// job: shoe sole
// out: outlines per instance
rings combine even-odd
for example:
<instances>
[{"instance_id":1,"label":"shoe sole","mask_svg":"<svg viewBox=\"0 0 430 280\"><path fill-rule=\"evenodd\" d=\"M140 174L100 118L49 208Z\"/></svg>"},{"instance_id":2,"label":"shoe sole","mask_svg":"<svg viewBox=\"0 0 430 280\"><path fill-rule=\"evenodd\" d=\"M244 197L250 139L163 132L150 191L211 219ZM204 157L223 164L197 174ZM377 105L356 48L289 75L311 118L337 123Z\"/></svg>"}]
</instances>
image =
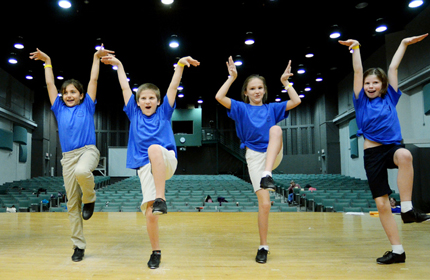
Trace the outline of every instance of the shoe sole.
<instances>
[{"instance_id":1,"label":"shoe sole","mask_svg":"<svg viewBox=\"0 0 430 280\"><path fill-rule=\"evenodd\" d=\"M155 215L162 215L167 214L167 212L157 211L153 211L152 214Z\"/></svg>"},{"instance_id":2,"label":"shoe sole","mask_svg":"<svg viewBox=\"0 0 430 280\"><path fill-rule=\"evenodd\" d=\"M401 263L405 263L405 261L399 261L399 262L385 263L381 262L377 262L377 264L384 265L394 264Z\"/></svg>"},{"instance_id":3,"label":"shoe sole","mask_svg":"<svg viewBox=\"0 0 430 280\"><path fill-rule=\"evenodd\" d=\"M273 188L261 188L272 192L275 192L277 190Z\"/></svg>"}]
</instances>

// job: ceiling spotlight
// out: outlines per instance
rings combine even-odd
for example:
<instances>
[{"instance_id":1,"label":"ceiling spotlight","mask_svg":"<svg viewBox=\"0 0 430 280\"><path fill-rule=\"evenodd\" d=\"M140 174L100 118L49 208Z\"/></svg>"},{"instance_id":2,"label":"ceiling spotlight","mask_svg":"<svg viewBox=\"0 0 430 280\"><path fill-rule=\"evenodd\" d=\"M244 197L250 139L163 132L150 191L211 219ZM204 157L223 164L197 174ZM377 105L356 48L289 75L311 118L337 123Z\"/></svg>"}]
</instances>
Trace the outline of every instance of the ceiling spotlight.
<instances>
[{"instance_id":1,"label":"ceiling spotlight","mask_svg":"<svg viewBox=\"0 0 430 280\"><path fill-rule=\"evenodd\" d=\"M161 4L162 3L166 5L169 5L173 3L175 1L173 0L161 0Z\"/></svg>"},{"instance_id":2,"label":"ceiling spotlight","mask_svg":"<svg viewBox=\"0 0 430 280\"><path fill-rule=\"evenodd\" d=\"M203 100L201 96L200 96L197 101L197 103L202 104L203 102Z\"/></svg>"},{"instance_id":3,"label":"ceiling spotlight","mask_svg":"<svg viewBox=\"0 0 430 280\"><path fill-rule=\"evenodd\" d=\"M308 53L304 56L307 58L310 58L314 57L314 54L312 53Z\"/></svg>"},{"instance_id":4,"label":"ceiling spotlight","mask_svg":"<svg viewBox=\"0 0 430 280\"><path fill-rule=\"evenodd\" d=\"M414 0L410 1L408 6L411 8L416 8L422 5L424 1L420 0Z\"/></svg>"},{"instance_id":5,"label":"ceiling spotlight","mask_svg":"<svg viewBox=\"0 0 430 280\"><path fill-rule=\"evenodd\" d=\"M321 77L317 77L316 80L316 82L322 82L323 80L323 78Z\"/></svg>"},{"instance_id":6,"label":"ceiling spotlight","mask_svg":"<svg viewBox=\"0 0 430 280\"><path fill-rule=\"evenodd\" d=\"M182 84L182 82L180 82L179 87L178 85L177 90L182 91L184 88Z\"/></svg>"},{"instance_id":7,"label":"ceiling spotlight","mask_svg":"<svg viewBox=\"0 0 430 280\"><path fill-rule=\"evenodd\" d=\"M180 92L178 95L178 98L183 98L184 97L184 93Z\"/></svg>"},{"instance_id":8,"label":"ceiling spotlight","mask_svg":"<svg viewBox=\"0 0 430 280\"><path fill-rule=\"evenodd\" d=\"M387 29L387 27L382 18L378 18L376 22L377 22L376 25L375 31L379 33L382 32L386 31Z\"/></svg>"},{"instance_id":9,"label":"ceiling spotlight","mask_svg":"<svg viewBox=\"0 0 430 280\"><path fill-rule=\"evenodd\" d=\"M366 2L360 2L362 3L358 3L355 7L357 9L363 9L367 7L368 5L368 3Z\"/></svg>"},{"instance_id":10,"label":"ceiling spotlight","mask_svg":"<svg viewBox=\"0 0 430 280\"><path fill-rule=\"evenodd\" d=\"M311 88L309 86L304 89L306 92L312 91L311 90Z\"/></svg>"},{"instance_id":11,"label":"ceiling spotlight","mask_svg":"<svg viewBox=\"0 0 430 280\"><path fill-rule=\"evenodd\" d=\"M137 85L139 84L134 84L132 90L133 92L137 92L139 86Z\"/></svg>"},{"instance_id":12,"label":"ceiling spotlight","mask_svg":"<svg viewBox=\"0 0 430 280\"><path fill-rule=\"evenodd\" d=\"M299 65L299 69L297 71L298 74L303 74L307 71L306 70L303 65Z\"/></svg>"},{"instance_id":13,"label":"ceiling spotlight","mask_svg":"<svg viewBox=\"0 0 430 280\"><path fill-rule=\"evenodd\" d=\"M304 98L306 96L303 94L299 94L299 98Z\"/></svg>"},{"instance_id":14,"label":"ceiling spotlight","mask_svg":"<svg viewBox=\"0 0 430 280\"><path fill-rule=\"evenodd\" d=\"M97 38L96 41L95 46L96 44L95 48L96 50L100 50L102 47L102 42L101 38Z\"/></svg>"},{"instance_id":15,"label":"ceiling spotlight","mask_svg":"<svg viewBox=\"0 0 430 280\"><path fill-rule=\"evenodd\" d=\"M236 55L235 58L235 62L233 63L237 66L241 66L243 63L242 59L240 55Z\"/></svg>"},{"instance_id":16,"label":"ceiling spotlight","mask_svg":"<svg viewBox=\"0 0 430 280\"><path fill-rule=\"evenodd\" d=\"M33 74L31 70L29 70L25 77L27 80L33 80Z\"/></svg>"},{"instance_id":17,"label":"ceiling spotlight","mask_svg":"<svg viewBox=\"0 0 430 280\"><path fill-rule=\"evenodd\" d=\"M339 28L337 25L333 25L332 28L331 32L330 33L330 38L335 39L340 37L341 35Z\"/></svg>"},{"instance_id":18,"label":"ceiling spotlight","mask_svg":"<svg viewBox=\"0 0 430 280\"><path fill-rule=\"evenodd\" d=\"M58 2L58 4L61 8L66 9L70 8L71 6L71 2L66 0L62 0Z\"/></svg>"},{"instance_id":19,"label":"ceiling spotlight","mask_svg":"<svg viewBox=\"0 0 430 280\"><path fill-rule=\"evenodd\" d=\"M17 64L18 62L17 57L16 59L16 55L15 53L11 53L8 59L8 62L11 64Z\"/></svg>"},{"instance_id":20,"label":"ceiling spotlight","mask_svg":"<svg viewBox=\"0 0 430 280\"><path fill-rule=\"evenodd\" d=\"M60 75L56 77L58 78L56 79L60 80L64 80L64 77Z\"/></svg>"},{"instance_id":21,"label":"ceiling spotlight","mask_svg":"<svg viewBox=\"0 0 430 280\"><path fill-rule=\"evenodd\" d=\"M251 32L247 32L246 35L245 40L245 44L248 45L253 45L255 42L253 35L253 33Z\"/></svg>"},{"instance_id":22,"label":"ceiling spotlight","mask_svg":"<svg viewBox=\"0 0 430 280\"><path fill-rule=\"evenodd\" d=\"M276 95L275 101L278 102L282 101L281 100L280 96L278 95Z\"/></svg>"},{"instance_id":23,"label":"ceiling spotlight","mask_svg":"<svg viewBox=\"0 0 430 280\"><path fill-rule=\"evenodd\" d=\"M175 48L179 47L179 44L177 35L172 35L170 41L169 40L169 45L171 48Z\"/></svg>"}]
</instances>

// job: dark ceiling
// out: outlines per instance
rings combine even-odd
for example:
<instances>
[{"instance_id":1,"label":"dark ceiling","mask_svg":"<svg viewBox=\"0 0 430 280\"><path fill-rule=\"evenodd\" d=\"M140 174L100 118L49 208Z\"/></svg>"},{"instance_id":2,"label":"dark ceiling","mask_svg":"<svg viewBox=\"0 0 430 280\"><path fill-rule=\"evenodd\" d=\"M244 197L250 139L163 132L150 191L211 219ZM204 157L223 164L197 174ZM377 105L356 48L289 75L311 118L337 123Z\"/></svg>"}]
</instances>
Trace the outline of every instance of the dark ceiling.
<instances>
[{"instance_id":1,"label":"dark ceiling","mask_svg":"<svg viewBox=\"0 0 430 280\"><path fill-rule=\"evenodd\" d=\"M37 47L51 56L55 75L61 71L66 79L75 78L87 85L95 45L98 38L121 59L133 85L151 81L159 86L162 92L166 91L173 72L173 64L178 57L190 55L202 63L198 68L185 70L183 81L185 97L177 102L179 107L196 103L197 97L202 96L205 101L203 107L213 104L215 94L228 76L225 62L229 56L241 55L244 64L238 68L239 76L228 96L238 99L242 83L247 76L255 73L265 76L268 82L270 102L279 94L284 101L288 97L281 93L282 86L279 79L291 58L294 73L302 63L307 70L306 74L294 76L295 88L301 92L308 83L312 89L303 100L314 98L325 91L336 92L336 83L352 70L349 52L335 40L329 38L330 28L336 24L341 28L342 35L339 39L357 38L362 44L363 57L368 56L384 43L384 34L375 34L376 19L382 18L388 22L388 32L395 32L403 29L406 24L426 7L427 3L416 9L408 8L408 0L368 1L368 6L357 10L356 5L364 1L345 0L341 1L231 0L177 0L171 5L167 6L156 0L127 1L72 0L72 7L67 10L60 9L56 1L8 1L0 3L2 33L0 46L1 68L8 72L38 93L44 93L44 81L42 63L29 60L28 55ZM98 99L107 99L117 103L121 94L115 71L108 66L102 65L99 82ZM172 49L167 45L172 34L179 36L180 48ZM23 38L25 46L24 50L14 50L13 44L18 35ZM246 32L253 32L255 44L251 46L244 45ZM6 61L10 52L16 52L19 62L12 66ZM35 79L27 81L24 77L27 70L32 70ZM317 84L314 77L320 73L325 81ZM308 50L316 55L312 58L304 58Z\"/></svg>"}]
</instances>

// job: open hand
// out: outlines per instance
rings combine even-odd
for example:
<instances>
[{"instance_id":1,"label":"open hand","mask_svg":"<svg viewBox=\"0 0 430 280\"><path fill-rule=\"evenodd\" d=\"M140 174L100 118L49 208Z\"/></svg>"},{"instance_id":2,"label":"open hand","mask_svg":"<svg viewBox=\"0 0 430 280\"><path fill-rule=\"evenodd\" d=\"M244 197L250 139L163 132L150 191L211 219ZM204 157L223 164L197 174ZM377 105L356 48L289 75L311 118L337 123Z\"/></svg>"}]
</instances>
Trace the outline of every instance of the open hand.
<instances>
[{"instance_id":1,"label":"open hand","mask_svg":"<svg viewBox=\"0 0 430 280\"><path fill-rule=\"evenodd\" d=\"M281 77L281 81L284 86L286 86L289 78L295 74L291 73L291 60L290 60L287 67L286 68L284 72Z\"/></svg>"},{"instance_id":2,"label":"open hand","mask_svg":"<svg viewBox=\"0 0 430 280\"><path fill-rule=\"evenodd\" d=\"M35 52L30 53L30 59L39 60L43 61L44 62L49 59L49 56L43 52L41 51L37 48L37 51Z\"/></svg>"},{"instance_id":3,"label":"open hand","mask_svg":"<svg viewBox=\"0 0 430 280\"><path fill-rule=\"evenodd\" d=\"M231 56L230 56L228 60L228 62L226 62L226 63L228 70L230 76L234 79L238 78L237 77L237 72L236 65L235 65L233 60Z\"/></svg>"},{"instance_id":4,"label":"open hand","mask_svg":"<svg viewBox=\"0 0 430 280\"><path fill-rule=\"evenodd\" d=\"M428 33L425 34L417 36L409 37L402 40L404 41L401 41L407 45L415 44L415 43L419 42L428 36Z\"/></svg>"},{"instance_id":5,"label":"open hand","mask_svg":"<svg viewBox=\"0 0 430 280\"><path fill-rule=\"evenodd\" d=\"M351 39L347 39L349 40L343 41L339 40L338 42L341 44L349 47L349 51L350 50L356 46L360 46L359 42L357 40Z\"/></svg>"},{"instance_id":6,"label":"open hand","mask_svg":"<svg viewBox=\"0 0 430 280\"><path fill-rule=\"evenodd\" d=\"M188 67L192 66L191 65L195 66L199 66L200 64L200 62L194 59L190 56L185 57L181 58L178 62Z\"/></svg>"},{"instance_id":7,"label":"open hand","mask_svg":"<svg viewBox=\"0 0 430 280\"><path fill-rule=\"evenodd\" d=\"M98 58L101 58L108 55L112 55L114 52L115 51L107 50L105 49L103 43L100 48L99 48L95 54Z\"/></svg>"}]
</instances>

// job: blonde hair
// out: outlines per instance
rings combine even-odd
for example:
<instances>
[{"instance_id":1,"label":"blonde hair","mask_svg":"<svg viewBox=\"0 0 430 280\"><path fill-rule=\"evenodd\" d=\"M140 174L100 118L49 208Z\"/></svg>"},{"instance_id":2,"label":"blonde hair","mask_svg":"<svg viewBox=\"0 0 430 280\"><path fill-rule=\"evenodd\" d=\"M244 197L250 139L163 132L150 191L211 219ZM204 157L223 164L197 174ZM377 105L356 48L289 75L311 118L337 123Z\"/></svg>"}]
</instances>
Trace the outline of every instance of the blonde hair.
<instances>
[{"instance_id":1,"label":"blonde hair","mask_svg":"<svg viewBox=\"0 0 430 280\"><path fill-rule=\"evenodd\" d=\"M140 95L141 92L145 90L152 90L155 94L157 98L157 101L160 101L161 99L160 91L158 87L155 85L151 83L144 83L146 84L142 84L138 89L135 96L136 100L136 102L138 102Z\"/></svg>"}]
</instances>

